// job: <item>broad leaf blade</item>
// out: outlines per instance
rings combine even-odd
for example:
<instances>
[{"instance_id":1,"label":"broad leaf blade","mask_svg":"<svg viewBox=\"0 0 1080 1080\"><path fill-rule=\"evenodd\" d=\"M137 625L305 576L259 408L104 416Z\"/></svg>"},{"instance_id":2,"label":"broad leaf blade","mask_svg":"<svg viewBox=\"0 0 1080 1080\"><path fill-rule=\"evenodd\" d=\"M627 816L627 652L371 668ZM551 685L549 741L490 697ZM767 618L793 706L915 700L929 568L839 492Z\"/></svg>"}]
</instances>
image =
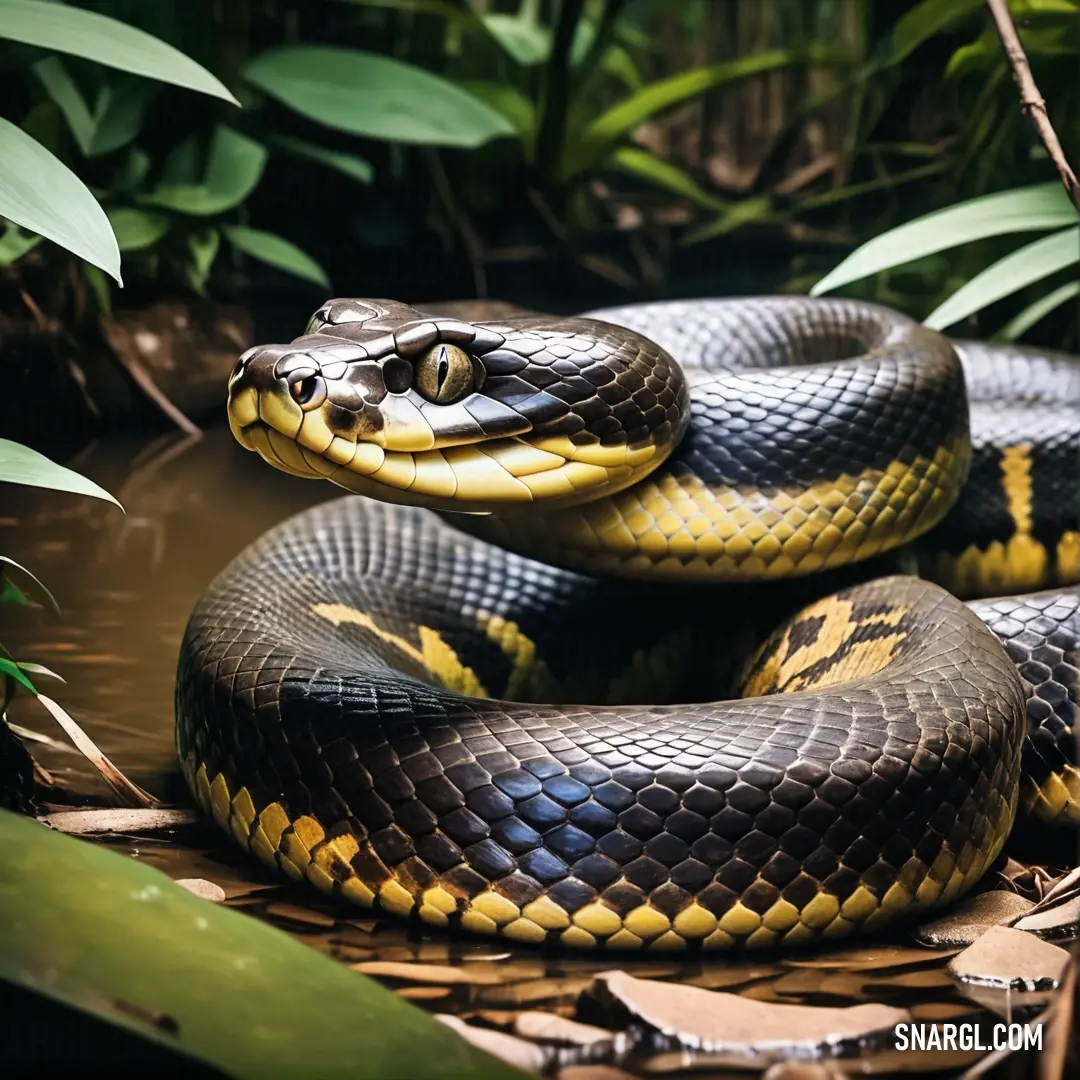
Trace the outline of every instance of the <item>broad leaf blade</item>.
<instances>
[{"instance_id":1,"label":"broad leaf blade","mask_svg":"<svg viewBox=\"0 0 1080 1080\"><path fill-rule=\"evenodd\" d=\"M0 38L7 38L54 51L76 55L113 68L187 88L237 104L236 99L215 76L173 47L143 31L107 16L65 4L43 3L39 0L0 0Z\"/></svg>"},{"instance_id":2,"label":"broad leaf blade","mask_svg":"<svg viewBox=\"0 0 1080 1080\"><path fill-rule=\"evenodd\" d=\"M281 1080L317 1076L322 1080L380 1080L402 1076L416 1080L527 1080L527 1075L481 1052L399 996L262 921L196 897L158 871L97 844L68 837L29 818L5 811L0 812L0 911L0 978L72 1006L173 1050L209 1063L234 1080ZM170 1017L172 1024L154 1023L157 1017Z\"/></svg>"},{"instance_id":3,"label":"broad leaf blade","mask_svg":"<svg viewBox=\"0 0 1080 1080\"><path fill-rule=\"evenodd\" d=\"M1053 182L1016 189L975 198L927 215L888 231L862 245L813 287L810 294L816 296L868 276L971 241L1012 233L1064 227L1077 220L1077 213L1059 182Z\"/></svg>"},{"instance_id":4,"label":"broad leaf blade","mask_svg":"<svg viewBox=\"0 0 1080 1080\"><path fill-rule=\"evenodd\" d=\"M270 232L247 227L226 225L222 227L226 238L240 251L267 264L314 284L329 291L331 287L329 279L321 266L301 249L286 239Z\"/></svg>"},{"instance_id":5,"label":"broad leaf blade","mask_svg":"<svg viewBox=\"0 0 1080 1080\"><path fill-rule=\"evenodd\" d=\"M924 325L937 330L946 328L1002 298L1011 294L1068 266L1080 263L1080 226L1058 232L1027 245L996 262L970 280L924 320Z\"/></svg>"},{"instance_id":6,"label":"broad leaf blade","mask_svg":"<svg viewBox=\"0 0 1080 1080\"><path fill-rule=\"evenodd\" d=\"M381 55L361 51L318 46L283 46L253 58L244 69L245 77L254 85L302 115L328 127L371 138L423 145L477 147L495 138L513 134L513 127L500 113L455 84L421 68Z\"/></svg>"},{"instance_id":7,"label":"broad leaf blade","mask_svg":"<svg viewBox=\"0 0 1080 1080\"><path fill-rule=\"evenodd\" d=\"M120 284L120 256L115 237L105 213L81 180L57 158L23 131L0 117L0 216L9 220L56 243L108 273Z\"/></svg>"},{"instance_id":8,"label":"broad leaf blade","mask_svg":"<svg viewBox=\"0 0 1080 1080\"><path fill-rule=\"evenodd\" d=\"M120 506L116 499L92 481L81 475L54 462L30 448L8 440L0 439L0 482L14 483L92 496Z\"/></svg>"}]
</instances>

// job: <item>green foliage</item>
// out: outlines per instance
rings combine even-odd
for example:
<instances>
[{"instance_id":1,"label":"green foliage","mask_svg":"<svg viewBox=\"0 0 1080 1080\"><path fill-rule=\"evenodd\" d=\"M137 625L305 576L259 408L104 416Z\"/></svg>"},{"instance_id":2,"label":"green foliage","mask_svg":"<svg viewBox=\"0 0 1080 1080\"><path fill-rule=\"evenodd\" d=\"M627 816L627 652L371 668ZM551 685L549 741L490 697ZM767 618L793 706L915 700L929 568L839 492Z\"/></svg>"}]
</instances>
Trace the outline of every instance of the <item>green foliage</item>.
<instances>
[{"instance_id":1,"label":"green foliage","mask_svg":"<svg viewBox=\"0 0 1080 1080\"><path fill-rule=\"evenodd\" d=\"M128 280L213 292L216 268L263 263L324 291L331 274L295 242L313 236L336 274L379 263L362 250L430 243L430 233L484 261L487 247L549 249L622 282L639 237L665 231L684 243L712 244L741 232L779 239L796 253L788 289L812 285L821 265L798 254L803 237L862 238L977 196L1035 185L1053 175L1024 115L983 0L919 0L901 5L869 5L860 0L681 0L340 0L315 9L211 4L142 5L124 0L77 0L139 24L131 27L75 6L36 0L0 0L23 20L5 67L26 73L21 130L81 177L106 210L116 249L90 245L96 266L115 274L121 253ZM1080 156L1080 0L1010 0L1031 63L1069 157ZM948 247L865 271L860 293L931 317L957 289L1018 245L998 240L1015 231L1000 224ZM745 182L729 182L710 148L719 115L738 159L744 118L723 113L729 97L737 103L780 102L783 123L768 129ZM78 205L43 188L33 225L13 215L0 237L0 267L25 255L59 206ZM1015 330L1019 316L1064 285L1065 269L999 298L993 317ZM296 213L281 192L324 189L333 200L323 221L301 197ZM105 307L111 290L101 270L87 266L86 281ZM617 214L643 205L656 211L627 226ZM338 235L347 235L357 258L342 261ZM162 81L204 92L200 99L162 88ZM1031 273L1006 267L1015 283ZM49 28L27 33L36 16Z\"/></svg>"},{"instance_id":2,"label":"green foliage","mask_svg":"<svg viewBox=\"0 0 1080 1080\"><path fill-rule=\"evenodd\" d=\"M20 484L86 495L105 500L120 506L111 495L92 481L82 475L55 463L43 455L23 445L4 439L0 439L0 482Z\"/></svg>"},{"instance_id":3,"label":"green foliage","mask_svg":"<svg viewBox=\"0 0 1080 1080\"><path fill-rule=\"evenodd\" d=\"M176 148L154 183L152 156L134 145L156 93L149 79L191 89L236 105L237 101L217 77L160 38L102 14L44 0L0 0L0 37L52 53L28 64L28 71L48 98L27 116L22 129L0 117L0 215L9 223L0 241L0 266L10 264L34 247L34 238L22 235L20 228L56 242L87 261L85 279L105 310L111 303L108 285L97 271L104 271L120 284L120 252L146 254L136 269L157 271L163 247L178 264L179 276L197 292L203 291L220 243L218 231L190 218L217 218L241 205L260 182L268 152L260 143L222 124L215 125L203 144L195 135ZM50 102L65 123L75 147L86 165L102 160L96 171L108 179L93 193L64 160L57 129L43 121ZM114 71L74 69L54 53L84 58ZM290 272L295 264L304 267L301 276L311 281L310 257L272 263ZM194 171L203 155L206 170L199 176ZM153 206L166 213L143 211L140 206Z\"/></svg>"},{"instance_id":4,"label":"green foliage","mask_svg":"<svg viewBox=\"0 0 1080 1080\"><path fill-rule=\"evenodd\" d=\"M12 483L96 497L120 506L113 496L84 476L56 463L26 446L0 438L0 483ZM29 675L43 675L59 679L58 675L41 665L16 660L0 642L0 724L4 723L7 709L19 685L35 696L39 694ZM30 570L6 556L0 556L0 602L25 607L31 602L26 592L10 579L12 568L29 580L35 590L58 616L60 610L55 597Z\"/></svg>"},{"instance_id":5,"label":"green foliage","mask_svg":"<svg viewBox=\"0 0 1080 1080\"><path fill-rule=\"evenodd\" d=\"M314 122L355 135L421 145L474 148L514 130L503 114L449 81L417 67L377 54L318 46L285 46L259 55L244 67L245 79Z\"/></svg>"},{"instance_id":6,"label":"green foliage","mask_svg":"<svg viewBox=\"0 0 1080 1080\"><path fill-rule=\"evenodd\" d=\"M47 828L32 819L0 810L0 843L7 855L0 867L0 899L5 915L0 931L0 978L27 991L44 995L174 1052L179 1063L196 1059L235 1079L281 1080L306 1076L359 1080L404 1077L422 1080L525 1080L525 1074L471 1046L448 1028L387 989L260 920L203 900L139 861Z\"/></svg>"}]
</instances>

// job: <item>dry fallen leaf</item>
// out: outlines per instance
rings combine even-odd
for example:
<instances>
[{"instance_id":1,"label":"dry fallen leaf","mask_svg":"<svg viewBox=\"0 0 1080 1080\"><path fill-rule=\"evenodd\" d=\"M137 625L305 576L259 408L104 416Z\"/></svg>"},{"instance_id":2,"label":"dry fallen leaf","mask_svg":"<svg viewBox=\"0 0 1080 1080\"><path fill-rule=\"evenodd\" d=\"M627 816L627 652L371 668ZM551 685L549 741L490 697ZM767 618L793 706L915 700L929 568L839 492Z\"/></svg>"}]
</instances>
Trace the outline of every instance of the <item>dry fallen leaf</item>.
<instances>
[{"instance_id":1,"label":"dry fallen leaf","mask_svg":"<svg viewBox=\"0 0 1080 1080\"><path fill-rule=\"evenodd\" d=\"M131 808L117 809L110 808L57 812L43 816L39 820L53 828L71 835L146 834L155 832L168 831L200 823L202 819L196 811L183 810Z\"/></svg>"},{"instance_id":2,"label":"dry fallen leaf","mask_svg":"<svg viewBox=\"0 0 1080 1080\"><path fill-rule=\"evenodd\" d=\"M911 933L914 939L925 945L941 947L967 947L994 925L1008 925L1016 918L1030 911L1033 907L1033 902L1016 893L1004 890L994 890L971 897L945 915L919 926Z\"/></svg>"},{"instance_id":3,"label":"dry fallen leaf","mask_svg":"<svg viewBox=\"0 0 1080 1080\"><path fill-rule=\"evenodd\" d=\"M582 1049L594 1056L620 1056L629 1049L626 1036L622 1033L564 1018L551 1013L536 1011L527 1011L517 1015L514 1021L514 1034L535 1042Z\"/></svg>"},{"instance_id":4,"label":"dry fallen leaf","mask_svg":"<svg viewBox=\"0 0 1080 1080\"><path fill-rule=\"evenodd\" d=\"M886 945L874 946L852 947L812 956L784 959L784 966L799 968L830 968L854 971L877 971L915 964L924 964L953 955L958 949L945 950Z\"/></svg>"},{"instance_id":5,"label":"dry fallen leaf","mask_svg":"<svg viewBox=\"0 0 1080 1080\"><path fill-rule=\"evenodd\" d=\"M466 1024L456 1017L440 1013L435 1018L450 1027L474 1046L512 1065L524 1070L538 1073L544 1070L549 1061L549 1054L539 1047L515 1036Z\"/></svg>"},{"instance_id":6,"label":"dry fallen leaf","mask_svg":"<svg viewBox=\"0 0 1080 1080\"><path fill-rule=\"evenodd\" d=\"M965 995L999 1012L992 994L1006 991L1012 996L1007 1005L1034 1003L1061 985L1069 968L1070 958L1068 952L1035 936L1013 928L998 926L990 929L950 962L947 969Z\"/></svg>"},{"instance_id":7,"label":"dry fallen leaf","mask_svg":"<svg viewBox=\"0 0 1080 1080\"><path fill-rule=\"evenodd\" d=\"M829 1062L803 1062L787 1061L777 1063L771 1066L765 1071L762 1080L845 1080L846 1075L836 1064Z\"/></svg>"},{"instance_id":8,"label":"dry fallen leaf","mask_svg":"<svg viewBox=\"0 0 1080 1080\"><path fill-rule=\"evenodd\" d=\"M556 1075L555 1080L634 1080L634 1077L620 1069L605 1065L576 1065L563 1068Z\"/></svg>"},{"instance_id":9,"label":"dry fallen leaf","mask_svg":"<svg viewBox=\"0 0 1080 1080\"><path fill-rule=\"evenodd\" d=\"M452 991L449 987L441 986L417 986L400 988L395 991L398 996L408 1000L421 1001L439 1000L450 996Z\"/></svg>"},{"instance_id":10,"label":"dry fallen leaf","mask_svg":"<svg viewBox=\"0 0 1080 1080\"><path fill-rule=\"evenodd\" d=\"M493 985L502 981L496 968L489 966L483 966L473 969L444 965L373 960L350 965L353 970L369 976L414 982L447 985Z\"/></svg>"},{"instance_id":11,"label":"dry fallen leaf","mask_svg":"<svg viewBox=\"0 0 1080 1080\"><path fill-rule=\"evenodd\" d=\"M336 926L338 920L333 916L321 911L296 904L285 902L273 902L266 907L265 912L271 918L314 929L328 929Z\"/></svg>"},{"instance_id":12,"label":"dry fallen leaf","mask_svg":"<svg viewBox=\"0 0 1080 1080\"><path fill-rule=\"evenodd\" d=\"M588 977L569 977L565 978L547 978L507 985L485 987L479 994L486 1005L524 1004L555 999L576 998L583 990L592 985L593 980Z\"/></svg>"},{"instance_id":13,"label":"dry fallen leaf","mask_svg":"<svg viewBox=\"0 0 1080 1080\"><path fill-rule=\"evenodd\" d=\"M598 975L588 996L601 1013L609 1013L650 1030L661 1044L764 1061L793 1056L810 1057L840 1054L889 1033L896 1024L910 1020L908 1011L874 1003L840 1008L766 1003L731 994L635 978L620 970Z\"/></svg>"},{"instance_id":14,"label":"dry fallen leaf","mask_svg":"<svg viewBox=\"0 0 1080 1080\"><path fill-rule=\"evenodd\" d=\"M215 883L201 878L185 878L175 880L175 884L180 886L197 896L215 903L222 903L226 897L225 890Z\"/></svg>"},{"instance_id":15,"label":"dry fallen leaf","mask_svg":"<svg viewBox=\"0 0 1080 1080\"><path fill-rule=\"evenodd\" d=\"M1056 883L1037 904L1011 923L1014 928L1034 933L1043 938L1058 942L1075 941L1080 934L1080 868L1077 868Z\"/></svg>"}]
</instances>

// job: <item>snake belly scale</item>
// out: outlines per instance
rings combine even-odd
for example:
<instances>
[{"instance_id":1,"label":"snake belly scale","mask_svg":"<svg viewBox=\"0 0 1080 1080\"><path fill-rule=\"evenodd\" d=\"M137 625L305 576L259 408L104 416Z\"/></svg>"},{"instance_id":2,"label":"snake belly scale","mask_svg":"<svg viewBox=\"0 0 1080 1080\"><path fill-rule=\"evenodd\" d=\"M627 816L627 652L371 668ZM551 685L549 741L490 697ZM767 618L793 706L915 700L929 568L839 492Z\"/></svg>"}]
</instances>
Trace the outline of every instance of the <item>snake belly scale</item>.
<instances>
[{"instance_id":1,"label":"snake belly scale","mask_svg":"<svg viewBox=\"0 0 1080 1080\"><path fill-rule=\"evenodd\" d=\"M297 341L245 353L230 383L230 421L239 440L282 470L330 480L362 494L314 508L271 530L223 570L196 607L182 645L177 687L177 740L183 771L203 810L262 862L348 900L443 927L574 947L660 950L794 945L875 928L962 895L998 856L1019 804L1043 820L1077 820L1080 792L1072 741L1080 655L1080 602L1064 583L1075 577L1077 425L1066 408L1080 383L1073 360L954 344L874 305L786 298L637 306L570 321L506 310L491 316L365 300L328 302ZM1043 588L1045 592L964 604L934 582L865 569L890 554L967 593ZM1015 404L1015 444L980 426L980 401ZM981 513L960 515L973 443Z\"/></svg>"}]
</instances>

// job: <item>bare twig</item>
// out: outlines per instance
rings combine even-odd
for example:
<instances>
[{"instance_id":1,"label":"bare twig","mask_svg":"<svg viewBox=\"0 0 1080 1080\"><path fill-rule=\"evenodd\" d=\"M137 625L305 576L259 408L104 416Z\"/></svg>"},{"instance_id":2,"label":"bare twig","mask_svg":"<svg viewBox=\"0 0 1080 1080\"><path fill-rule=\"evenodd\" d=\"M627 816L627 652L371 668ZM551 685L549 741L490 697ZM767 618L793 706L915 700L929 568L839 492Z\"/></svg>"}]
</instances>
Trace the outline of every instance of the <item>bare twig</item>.
<instances>
[{"instance_id":1,"label":"bare twig","mask_svg":"<svg viewBox=\"0 0 1080 1080\"><path fill-rule=\"evenodd\" d=\"M1066 192L1080 212L1080 183L1066 158L1063 150L1049 119L1045 101L1039 91L1033 77L1016 28L1008 8L1007 0L985 0L993 18L1019 92L1022 111L1029 117L1043 145L1059 173Z\"/></svg>"}]
</instances>

